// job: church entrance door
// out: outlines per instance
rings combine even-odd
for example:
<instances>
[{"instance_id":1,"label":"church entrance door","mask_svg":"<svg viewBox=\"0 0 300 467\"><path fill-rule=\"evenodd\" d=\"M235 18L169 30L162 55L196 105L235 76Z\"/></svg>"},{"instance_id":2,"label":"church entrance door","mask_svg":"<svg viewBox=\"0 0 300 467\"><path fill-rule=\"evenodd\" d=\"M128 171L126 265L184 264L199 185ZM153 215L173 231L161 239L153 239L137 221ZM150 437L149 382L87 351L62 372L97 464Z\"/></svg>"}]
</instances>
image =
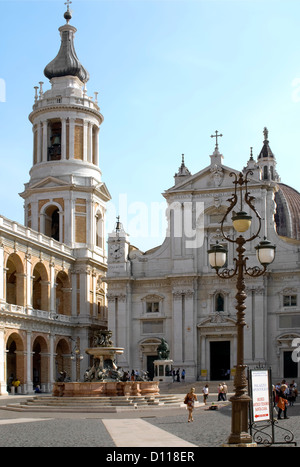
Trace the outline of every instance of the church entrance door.
<instances>
[{"instance_id":1,"label":"church entrance door","mask_svg":"<svg viewBox=\"0 0 300 467\"><path fill-rule=\"evenodd\" d=\"M147 359L147 370L149 378L152 382L154 375L154 365L153 361L158 359L158 357L157 355L153 356L149 356L148 354Z\"/></svg>"},{"instance_id":2,"label":"church entrance door","mask_svg":"<svg viewBox=\"0 0 300 467\"><path fill-rule=\"evenodd\" d=\"M224 380L228 380L230 376L230 341L210 341L210 379L218 381Z\"/></svg>"}]
</instances>

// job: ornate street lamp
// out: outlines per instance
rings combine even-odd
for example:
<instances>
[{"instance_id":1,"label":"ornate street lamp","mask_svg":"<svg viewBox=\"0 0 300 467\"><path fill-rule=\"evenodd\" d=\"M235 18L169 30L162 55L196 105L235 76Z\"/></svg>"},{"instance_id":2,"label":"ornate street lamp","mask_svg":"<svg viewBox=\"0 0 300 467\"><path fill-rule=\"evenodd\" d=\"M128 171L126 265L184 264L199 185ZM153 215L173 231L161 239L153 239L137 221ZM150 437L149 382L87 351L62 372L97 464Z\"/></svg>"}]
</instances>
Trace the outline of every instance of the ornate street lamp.
<instances>
[{"instance_id":1,"label":"ornate street lamp","mask_svg":"<svg viewBox=\"0 0 300 467\"><path fill-rule=\"evenodd\" d=\"M248 275L252 277L258 277L265 273L267 266L274 261L275 255L275 246L270 243L265 237L256 247L257 257L262 267L247 267L247 262L248 258L244 256L245 249L244 245L249 242L257 238L261 229L261 219L252 202L255 199L249 195L247 184L248 182L248 176L253 174L251 170L246 173L244 178L241 172L238 177L234 172L229 175L234 177L235 192L229 200L230 204L221 222L221 231L224 239L231 243L236 243L237 258L234 258L235 265L233 269L221 269L226 264L227 258L227 250L217 243L208 251L209 263L216 270L217 274L220 278L227 279L237 276L237 282L236 286L237 290L236 298L237 302L236 308L237 312L237 360L235 377L234 381L235 395L229 399L232 403L232 429L228 440L228 444L244 445L252 443L252 438L248 431L248 415L250 398L247 394L247 380L245 372L246 365L244 363L244 327L246 323L244 319L246 306L245 303L247 296L245 292L245 284L244 275ZM234 229L240 234L248 231L251 225L252 216L243 210L243 203L244 208L255 214L258 221L258 226L256 232L247 238L241 235L231 239L224 231L224 222L227 216L238 203L240 197L240 211L232 215L232 221ZM245 191L243 197L243 186Z\"/></svg>"},{"instance_id":2,"label":"ornate street lamp","mask_svg":"<svg viewBox=\"0 0 300 467\"><path fill-rule=\"evenodd\" d=\"M76 376L76 381L80 381L80 363L83 358L84 358L80 350L79 338L77 337L76 341L72 338L70 337L71 340L76 342L75 343L75 344L71 354L70 359L75 362L76 370L75 368Z\"/></svg>"}]
</instances>

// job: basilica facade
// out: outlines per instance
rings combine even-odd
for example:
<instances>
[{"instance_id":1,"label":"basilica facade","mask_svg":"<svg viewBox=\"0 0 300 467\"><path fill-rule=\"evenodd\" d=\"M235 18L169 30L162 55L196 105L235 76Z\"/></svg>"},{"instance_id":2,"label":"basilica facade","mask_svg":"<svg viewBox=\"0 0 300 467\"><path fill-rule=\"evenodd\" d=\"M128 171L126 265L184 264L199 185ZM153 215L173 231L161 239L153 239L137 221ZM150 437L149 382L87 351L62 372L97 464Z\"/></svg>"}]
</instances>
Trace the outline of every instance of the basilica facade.
<instances>
[{"instance_id":1,"label":"basilica facade","mask_svg":"<svg viewBox=\"0 0 300 467\"><path fill-rule=\"evenodd\" d=\"M94 98L88 97L86 85L90 75L77 58L74 45L75 27L70 24L71 14L68 3L64 25L59 28L61 44L58 54L45 68L44 73L50 84L50 89L44 91L42 82L36 87L33 107L29 117L33 132L33 155L29 181L20 195L24 199L25 221L23 225L0 216L0 394L6 394L9 378L17 378L21 381L20 391L31 393L37 385L44 391L51 391L53 383L62 373L73 380L79 380L89 365L88 356L84 350L90 346L94 330L107 329L106 285L102 280L106 273L105 234L105 222L106 204L111 195L102 179L98 158L99 129L103 119L97 100L97 92Z\"/></svg>"},{"instance_id":2,"label":"basilica facade","mask_svg":"<svg viewBox=\"0 0 300 467\"><path fill-rule=\"evenodd\" d=\"M226 166L217 141L207 166L192 175L182 159L182 163L174 178L174 185L163 193L167 203L168 230L164 242L156 248L143 252L130 243L130 232L126 233L119 221L116 230L108 238L108 273L107 277L108 321L117 345L125 348L120 364L126 368L143 368L153 375L153 362L157 357L157 347L163 338L168 342L174 369L185 369L187 381L234 379L237 354L236 296L236 278L225 280L218 277L208 263L208 251L217 241L228 249L227 268L233 268L236 253L233 243L225 242L220 229L220 223L228 207L234 188L232 174L248 174L248 189L256 209L262 220L260 238L248 244L246 254L250 267L258 265L255 247L265 237L276 246L276 258L261 277L249 277L245 279L247 296L244 333L245 345L245 363L250 367L271 367L273 378L296 378L300 375L296 347L300 337L300 193L281 182L276 170L276 159L270 147L268 131L266 127L263 132L263 144L259 155L254 159L251 148L249 160L245 162L245 167L232 168ZM234 240L236 235L230 219L226 219L224 225L225 234ZM251 235L257 227L257 219L251 223Z\"/></svg>"}]
</instances>

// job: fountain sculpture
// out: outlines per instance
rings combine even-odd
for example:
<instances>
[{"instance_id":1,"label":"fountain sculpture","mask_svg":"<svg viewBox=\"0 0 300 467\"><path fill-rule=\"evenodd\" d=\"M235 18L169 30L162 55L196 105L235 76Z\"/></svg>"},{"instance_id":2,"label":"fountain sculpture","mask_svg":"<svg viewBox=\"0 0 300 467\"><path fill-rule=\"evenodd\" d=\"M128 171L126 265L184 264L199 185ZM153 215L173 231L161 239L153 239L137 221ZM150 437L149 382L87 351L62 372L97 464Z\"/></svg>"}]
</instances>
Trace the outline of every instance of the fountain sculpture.
<instances>
[{"instance_id":1,"label":"fountain sculpture","mask_svg":"<svg viewBox=\"0 0 300 467\"><path fill-rule=\"evenodd\" d=\"M113 333L109 330L105 331L101 330L96 332L93 338L92 347L86 349L86 353L93 357L93 365L85 371L84 382L58 381L54 384L53 391L53 395L58 396L72 397L77 396L130 396L159 395L158 381L149 381L146 373L142 373L136 381L128 381L128 373L123 371L116 363L116 356L123 353L124 349L119 347L115 347L111 339Z\"/></svg>"}]
</instances>

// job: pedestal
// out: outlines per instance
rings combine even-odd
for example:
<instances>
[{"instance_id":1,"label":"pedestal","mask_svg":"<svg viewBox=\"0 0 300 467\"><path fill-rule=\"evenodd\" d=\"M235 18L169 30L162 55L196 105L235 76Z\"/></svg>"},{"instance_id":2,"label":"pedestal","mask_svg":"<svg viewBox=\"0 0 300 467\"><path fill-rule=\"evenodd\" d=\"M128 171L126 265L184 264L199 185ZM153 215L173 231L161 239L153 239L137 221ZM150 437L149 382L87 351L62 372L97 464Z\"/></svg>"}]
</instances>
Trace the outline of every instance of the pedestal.
<instances>
[{"instance_id":1,"label":"pedestal","mask_svg":"<svg viewBox=\"0 0 300 467\"><path fill-rule=\"evenodd\" d=\"M172 382L173 378L172 377L172 372L171 374L172 368L173 360L156 360L152 363L154 363L154 376L153 380L156 381L168 382Z\"/></svg>"}]
</instances>

